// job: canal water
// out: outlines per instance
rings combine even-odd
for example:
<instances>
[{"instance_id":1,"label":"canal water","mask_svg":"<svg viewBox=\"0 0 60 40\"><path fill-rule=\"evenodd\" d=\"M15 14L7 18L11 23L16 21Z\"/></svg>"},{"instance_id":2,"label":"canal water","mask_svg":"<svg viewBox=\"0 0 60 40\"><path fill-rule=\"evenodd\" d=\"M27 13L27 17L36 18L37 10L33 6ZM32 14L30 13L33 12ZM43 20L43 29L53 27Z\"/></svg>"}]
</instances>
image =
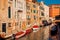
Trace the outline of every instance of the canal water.
<instances>
[{"instance_id":1,"label":"canal water","mask_svg":"<svg viewBox=\"0 0 60 40\"><path fill-rule=\"evenodd\" d=\"M15 40L48 40L49 36L49 29L48 28L50 27L40 27L39 31L35 32L31 32L31 33L24 36L18 39ZM6 40L10 40L12 39L8 39Z\"/></svg>"},{"instance_id":2,"label":"canal water","mask_svg":"<svg viewBox=\"0 0 60 40\"><path fill-rule=\"evenodd\" d=\"M48 27L46 28L40 28L40 30L36 32L32 32L29 34L23 37L19 38L19 40L48 40L49 36L47 30L48 32Z\"/></svg>"}]
</instances>

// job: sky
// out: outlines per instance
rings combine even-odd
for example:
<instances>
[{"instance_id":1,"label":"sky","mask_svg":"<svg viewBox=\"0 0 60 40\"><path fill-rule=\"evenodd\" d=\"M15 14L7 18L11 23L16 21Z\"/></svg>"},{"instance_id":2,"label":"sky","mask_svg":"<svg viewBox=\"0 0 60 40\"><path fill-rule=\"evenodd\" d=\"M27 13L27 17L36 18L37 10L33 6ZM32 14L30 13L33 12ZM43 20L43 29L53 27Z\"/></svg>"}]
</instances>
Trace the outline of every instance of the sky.
<instances>
[{"instance_id":1,"label":"sky","mask_svg":"<svg viewBox=\"0 0 60 40\"><path fill-rule=\"evenodd\" d=\"M60 0L36 0L39 2L43 1L46 5L56 4L60 4Z\"/></svg>"}]
</instances>

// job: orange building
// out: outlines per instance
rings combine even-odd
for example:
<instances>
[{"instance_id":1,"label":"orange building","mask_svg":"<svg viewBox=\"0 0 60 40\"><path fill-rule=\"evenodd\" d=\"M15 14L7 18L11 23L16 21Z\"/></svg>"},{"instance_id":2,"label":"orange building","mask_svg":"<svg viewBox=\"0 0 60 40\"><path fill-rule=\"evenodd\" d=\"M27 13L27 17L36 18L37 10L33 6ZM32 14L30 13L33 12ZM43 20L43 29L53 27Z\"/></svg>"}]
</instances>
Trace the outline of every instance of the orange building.
<instances>
[{"instance_id":1,"label":"orange building","mask_svg":"<svg viewBox=\"0 0 60 40\"><path fill-rule=\"evenodd\" d=\"M60 15L60 5L58 4L54 4L49 6L50 8L49 7L50 12L49 10L49 16L54 18L55 16Z\"/></svg>"}]
</instances>

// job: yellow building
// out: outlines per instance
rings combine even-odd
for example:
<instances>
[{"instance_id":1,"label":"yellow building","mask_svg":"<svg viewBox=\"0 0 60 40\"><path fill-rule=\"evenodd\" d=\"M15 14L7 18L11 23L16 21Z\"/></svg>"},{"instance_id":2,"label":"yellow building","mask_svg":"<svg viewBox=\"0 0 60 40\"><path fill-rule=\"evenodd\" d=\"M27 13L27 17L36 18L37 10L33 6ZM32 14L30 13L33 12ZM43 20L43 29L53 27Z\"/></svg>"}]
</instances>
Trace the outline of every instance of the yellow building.
<instances>
[{"instance_id":1,"label":"yellow building","mask_svg":"<svg viewBox=\"0 0 60 40\"><path fill-rule=\"evenodd\" d=\"M26 1L26 26L28 29L31 25L31 1L27 0Z\"/></svg>"},{"instance_id":2,"label":"yellow building","mask_svg":"<svg viewBox=\"0 0 60 40\"><path fill-rule=\"evenodd\" d=\"M32 17L32 22L34 26L35 22L38 26L40 21L39 17L40 19L39 11L40 13L39 9L39 5L36 1L35 3L32 3L32 9L31 7L32 11L31 9Z\"/></svg>"},{"instance_id":3,"label":"yellow building","mask_svg":"<svg viewBox=\"0 0 60 40\"><path fill-rule=\"evenodd\" d=\"M34 25L38 25L39 26L40 25L41 15L40 15L42 11L41 10L43 9L40 9L40 7L39 3L36 2L36 0L1 0L0 3L0 34L5 34L5 37L8 37L12 35L13 34L15 34L21 31L24 31L25 33L26 29L33 28ZM44 16L45 13L49 14L46 12L48 11L44 11L44 14L41 14L45 17L49 16L48 15ZM44 6L45 5L41 6L46 8L43 8L46 10L48 7L47 8Z\"/></svg>"},{"instance_id":4,"label":"yellow building","mask_svg":"<svg viewBox=\"0 0 60 40\"><path fill-rule=\"evenodd\" d=\"M34 24L39 25L39 20L40 22L39 17L39 4L36 2L34 2L31 0L30 1L28 0L26 2L26 19L27 17L26 22L27 26L26 24L27 28L32 28L32 27Z\"/></svg>"},{"instance_id":5,"label":"yellow building","mask_svg":"<svg viewBox=\"0 0 60 40\"><path fill-rule=\"evenodd\" d=\"M11 35L15 33L16 35L17 32L24 31L26 28L26 10L25 12L26 9L25 4L26 4L25 0L1 0L0 3L1 1L0 6L0 34L4 35L4 37L6 37L13 36ZM23 3L24 1L24 5Z\"/></svg>"},{"instance_id":6,"label":"yellow building","mask_svg":"<svg viewBox=\"0 0 60 40\"><path fill-rule=\"evenodd\" d=\"M12 0L10 2L7 0L1 0L0 3L0 34L3 34L4 32L5 36L6 37L7 37L11 35L13 27L14 27L14 20L15 22L14 18L14 16L13 12L14 14L13 9L13 5L12 7L13 3Z\"/></svg>"}]
</instances>

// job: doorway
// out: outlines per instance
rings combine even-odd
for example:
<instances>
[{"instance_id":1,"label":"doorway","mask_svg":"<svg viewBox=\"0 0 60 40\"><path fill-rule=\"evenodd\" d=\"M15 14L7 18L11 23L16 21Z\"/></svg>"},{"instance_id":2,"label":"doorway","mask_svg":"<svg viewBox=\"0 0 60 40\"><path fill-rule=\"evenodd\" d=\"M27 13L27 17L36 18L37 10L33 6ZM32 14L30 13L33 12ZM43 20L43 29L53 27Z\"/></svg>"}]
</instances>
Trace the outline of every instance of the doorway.
<instances>
[{"instance_id":1,"label":"doorway","mask_svg":"<svg viewBox=\"0 0 60 40\"><path fill-rule=\"evenodd\" d=\"M6 23L2 23L2 32L5 32L6 34Z\"/></svg>"}]
</instances>

